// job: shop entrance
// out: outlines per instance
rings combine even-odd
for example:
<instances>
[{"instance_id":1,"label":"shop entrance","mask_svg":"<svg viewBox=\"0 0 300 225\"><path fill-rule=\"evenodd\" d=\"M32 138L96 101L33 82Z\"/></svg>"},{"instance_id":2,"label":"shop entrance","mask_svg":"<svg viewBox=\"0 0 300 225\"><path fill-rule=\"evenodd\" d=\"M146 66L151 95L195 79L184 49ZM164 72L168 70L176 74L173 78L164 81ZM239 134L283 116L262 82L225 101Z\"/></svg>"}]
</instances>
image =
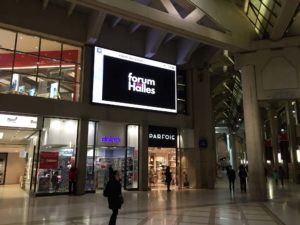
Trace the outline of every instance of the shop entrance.
<instances>
[{"instance_id":1,"label":"shop entrance","mask_svg":"<svg viewBox=\"0 0 300 225\"><path fill-rule=\"evenodd\" d=\"M148 162L149 182L149 186L151 190L160 189L166 189L165 178L165 171L168 165L170 168L170 170L172 174L171 189L175 189L177 181L176 180L177 176L176 157L176 148L167 148L149 147L148 150Z\"/></svg>"},{"instance_id":2,"label":"shop entrance","mask_svg":"<svg viewBox=\"0 0 300 225\"><path fill-rule=\"evenodd\" d=\"M87 173L92 175L87 177L86 185L90 190L94 186L96 190L99 189L103 189L109 180L109 169L111 166L112 170L117 170L121 173L122 186L126 189L131 189L137 187L137 177L138 165L134 157L134 148L118 147L99 147L95 149L95 155L94 160L92 155L87 157L87 161L88 165L87 169ZM93 184L93 178L92 174L93 166L93 159L94 161L94 167L95 181L94 179L95 184Z\"/></svg>"},{"instance_id":3,"label":"shop entrance","mask_svg":"<svg viewBox=\"0 0 300 225\"><path fill-rule=\"evenodd\" d=\"M37 146L39 134L39 131L35 129L15 128L0 128L0 188L16 188L16 186L21 189L29 191L33 189L31 181L34 176L33 169L33 160L37 150Z\"/></svg>"}]
</instances>

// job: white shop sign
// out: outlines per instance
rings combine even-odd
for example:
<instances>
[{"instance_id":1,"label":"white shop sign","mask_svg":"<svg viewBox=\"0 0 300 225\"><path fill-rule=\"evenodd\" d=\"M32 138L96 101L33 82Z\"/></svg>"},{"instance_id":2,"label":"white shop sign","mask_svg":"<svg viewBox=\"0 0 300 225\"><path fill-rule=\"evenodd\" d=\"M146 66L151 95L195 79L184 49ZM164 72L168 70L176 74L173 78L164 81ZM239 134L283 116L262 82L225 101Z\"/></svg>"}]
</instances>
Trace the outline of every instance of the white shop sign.
<instances>
[{"instance_id":1,"label":"white shop sign","mask_svg":"<svg viewBox=\"0 0 300 225\"><path fill-rule=\"evenodd\" d=\"M5 114L0 114L0 126L6 127L10 127L29 128L37 128L37 123L38 117L24 116L13 115Z\"/></svg>"}]
</instances>

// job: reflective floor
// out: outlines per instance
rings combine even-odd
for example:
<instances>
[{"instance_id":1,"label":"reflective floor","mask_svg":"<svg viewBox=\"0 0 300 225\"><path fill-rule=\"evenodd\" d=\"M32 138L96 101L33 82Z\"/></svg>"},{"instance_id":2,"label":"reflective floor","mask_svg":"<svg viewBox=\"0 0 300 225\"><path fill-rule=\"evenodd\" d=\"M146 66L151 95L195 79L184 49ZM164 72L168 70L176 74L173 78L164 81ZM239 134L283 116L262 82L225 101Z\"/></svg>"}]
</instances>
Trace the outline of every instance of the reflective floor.
<instances>
[{"instance_id":1,"label":"reflective floor","mask_svg":"<svg viewBox=\"0 0 300 225\"><path fill-rule=\"evenodd\" d=\"M238 187L234 195L230 194L227 188L226 179L219 179L215 190L195 190L189 189L166 192L165 190L145 192L124 192L125 203L119 213L117 224L122 225L191 225L199 224L250 225L271 225L280 224L295 225L300 223L300 186L288 184L283 188L275 186L270 179L268 185L270 200L262 203L250 201L248 194L240 193ZM0 186L0 225L15 225L28 224L39 225L43 224L60 225L84 225L93 224L101 225L108 224L109 217L111 212L107 209L107 201L100 193L94 194L88 194L81 196L65 196L43 197L30 198L24 191L20 190L19 186Z\"/></svg>"}]
</instances>

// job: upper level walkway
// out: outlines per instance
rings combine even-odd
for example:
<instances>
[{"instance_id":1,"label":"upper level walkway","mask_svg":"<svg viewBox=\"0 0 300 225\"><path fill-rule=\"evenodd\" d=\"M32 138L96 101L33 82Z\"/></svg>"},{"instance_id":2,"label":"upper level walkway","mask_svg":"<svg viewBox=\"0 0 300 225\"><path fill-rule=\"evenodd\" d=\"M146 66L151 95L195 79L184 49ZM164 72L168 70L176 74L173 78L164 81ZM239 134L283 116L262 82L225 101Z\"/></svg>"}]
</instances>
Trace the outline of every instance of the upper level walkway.
<instances>
[{"instance_id":1,"label":"upper level walkway","mask_svg":"<svg viewBox=\"0 0 300 225\"><path fill-rule=\"evenodd\" d=\"M299 224L300 218L300 185L285 184L284 188L275 186L270 178L268 182L268 191L270 200L266 202L251 202L248 194L240 193L239 182L237 179L235 194L230 194L227 187L226 178L218 180L216 189L212 190L207 190L203 189L199 190L187 189L168 192L164 190L159 191L139 192L124 192L125 203L119 213L117 224L128 225L193 225L197 224L248 225L276 225L281 224L294 225ZM92 224L103 225L108 223L111 212L107 207L107 202L101 193L93 194L88 194L81 196L58 196L29 198L25 192L21 191L18 186L0 186L0 225L19 225L23 224L38 225L85 225Z\"/></svg>"}]
</instances>

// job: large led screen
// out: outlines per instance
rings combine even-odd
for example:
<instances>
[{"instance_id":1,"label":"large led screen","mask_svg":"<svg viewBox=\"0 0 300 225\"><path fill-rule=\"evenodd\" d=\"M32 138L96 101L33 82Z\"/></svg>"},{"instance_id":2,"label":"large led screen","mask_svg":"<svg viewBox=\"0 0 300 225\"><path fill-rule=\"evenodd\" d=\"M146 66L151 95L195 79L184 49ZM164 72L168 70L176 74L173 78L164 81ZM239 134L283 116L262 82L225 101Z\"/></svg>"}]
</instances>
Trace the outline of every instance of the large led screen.
<instances>
[{"instance_id":1,"label":"large led screen","mask_svg":"<svg viewBox=\"0 0 300 225\"><path fill-rule=\"evenodd\" d=\"M98 47L95 47L94 52L94 68L93 87L92 102L97 103L135 108L159 111L177 113L176 81L176 66L160 62L139 57L118 52Z\"/></svg>"}]
</instances>

